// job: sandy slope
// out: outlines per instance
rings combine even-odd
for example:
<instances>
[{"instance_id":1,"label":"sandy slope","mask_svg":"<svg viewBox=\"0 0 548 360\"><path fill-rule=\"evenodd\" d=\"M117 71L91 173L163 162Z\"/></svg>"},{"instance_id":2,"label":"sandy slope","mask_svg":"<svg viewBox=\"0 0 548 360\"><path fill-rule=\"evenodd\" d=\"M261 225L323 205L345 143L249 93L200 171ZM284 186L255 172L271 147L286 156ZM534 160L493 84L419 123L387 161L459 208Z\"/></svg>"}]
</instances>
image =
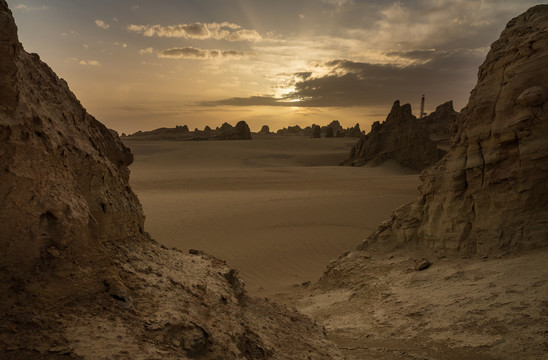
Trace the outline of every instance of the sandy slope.
<instances>
[{"instance_id":1,"label":"sandy slope","mask_svg":"<svg viewBox=\"0 0 548 360\"><path fill-rule=\"evenodd\" d=\"M418 175L406 173L397 167L366 168L338 167L338 163L347 156L351 146L357 141L353 138L331 139L316 139L271 136L250 141L198 142L159 142L125 141L135 155L135 162L131 167L131 184L142 203L147 217L145 226L154 238L167 246L185 250L193 248L200 249L227 260L230 265L239 269L251 294L267 295L286 290L307 280L315 281L320 277L329 261L355 246L398 206L415 198L417 194Z\"/></svg>"}]
</instances>

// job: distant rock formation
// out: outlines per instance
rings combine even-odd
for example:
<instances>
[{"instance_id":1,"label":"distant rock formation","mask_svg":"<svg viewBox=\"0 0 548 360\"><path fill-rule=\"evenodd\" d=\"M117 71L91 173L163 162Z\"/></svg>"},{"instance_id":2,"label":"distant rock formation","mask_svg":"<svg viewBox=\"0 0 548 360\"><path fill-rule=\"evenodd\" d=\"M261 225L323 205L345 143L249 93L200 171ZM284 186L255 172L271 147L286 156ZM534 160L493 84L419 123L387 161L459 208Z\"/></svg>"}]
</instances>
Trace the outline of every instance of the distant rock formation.
<instances>
[{"instance_id":1,"label":"distant rock formation","mask_svg":"<svg viewBox=\"0 0 548 360\"><path fill-rule=\"evenodd\" d=\"M250 129L245 121L239 121L234 128L229 123L225 123L221 126L219 135L217 135L220 140L252 140Z\"/></svg>"},{"instance_id":2,"label":"distant rock formation","mask_svg":"<svg viewBox=\"0 0 548 360\"><path fill-rule=\"evenodd\" d=\"M329 133L330 135L332 134L334 136L327 136L326 134L326 137L341 137L343 136L343 132L345 131L338 120L335 120L331 122L331 123L324 127L322 127L322 133L327 134Z\"/></svg>"},{"instance_id":3,"label":"distant rock formation","mask_svg":"<svg viewBox=\"0 0 548 360\"><path fill-rule=\"evenodd\" d=\"M321 138L321 130L320 126L314 124L313 126L312 124L312 138Z\"/></svg>"},{"instance_id":4,"label":"distant rock formation","mask_svg":"<svg viewBox=\"0 0 548 360\"><path fill-rule=\"evenodd\" d=\"M4 359L128 359L139 358L276 359L313 357L319 359L339 358L336 350L326 341L323 330L300 313L245 295L243 281L224 262L201 253L186 254L165 248L154 242L144 230L144 218L139 201L129 186L129 165L132 161L132 154L113 133L85 111L64 81L35 55L26 53L18 41L12 16L5 1L0 0L0 18L2 22L0 49L1 88L0 137L0 357ZM242 125L235 127L238 134L246 134L247 128Z\"/></svg>"},{"instance_id":5,"label":"distant rock formation","mask_svg":"<svg viewBox=\"0 0 548 360\"><path fill-rule=\"evenodd\" d=\"M362 136L359 124L352 128L344 129L340 124L338 120L334 120L329 125L320 127L319 125L313 124L304 128L304 129L297 125L281 129L276 132L278 135L293 136L304 136L316 138L320 138L321 136L333 138L334 137L358 137ZM320 135L318 136L316 128L317 126L319 129Z\"/></svg>"},{"instance_id":6,"label":"distant rock formation","mask_svg":"<svg viewBox=\"0 0 548 360\"><path fill-rule=\"evenodd\" d=\"M139 131L133 134L123 137L124 140L163 140L186 141L217 140L250 140L252 139L249 127L245 121L239 121L235 127L225 122L220 128L213 130L208 126L206 125L203 130L196 129L191 133L187 125L177 126L174 128L161 128L150 131Z\"/></svg>"},{"instance_id":7,"label":"distant rock formation","mask_svg":"<svg viewBox=\"0 0 548 360\"><path fill-rule=\"evenodd\" d=\"M548 246L548 71L548 5L539 5L510 21L498 40L493 43L485 61L479 70L477 84L471 94L469 102L457 118L450 151L442 160L422 174L421 195L419 199L395 211L391 218L380 226L359 248L363 250L370 248L393 248L410 245L428 248L443 254L462 254L470 256L495 256ZM340 270L345 259L333 265ZM349 263L345 267L356 266Z\"/></svg>"},{"instance_id":8,"label":"distant rock formation","mask_svg":"<svg viewBox=\"0 0 548 360\"><path fill-rule=\"evenodd\" d=\"M344 161L343 165L361 166L367 164L377 166L388 160L394 160L404 167L420 171L440 160L444 152L436 147L435 143L429 136L427 129L427 122L412 115L410 104L400 105L399 100L395 101L389 114L383 123L376 122L372 125L370 133L364 136L360 140L351 150L350 158ZM435 115L431 115L433 119L437 119Z\"/></svg>"},{"instance_id":9,"label":"distant rock formation","mask_svg":"<svg viewBox=\"0 0 548 360\"><path fill-rule=\"evenodd\" d=\"M258 134L263 135L267 135L271 134L270 129L268 125L263 125L261 129Z\"/></svg>"}]
</instances>

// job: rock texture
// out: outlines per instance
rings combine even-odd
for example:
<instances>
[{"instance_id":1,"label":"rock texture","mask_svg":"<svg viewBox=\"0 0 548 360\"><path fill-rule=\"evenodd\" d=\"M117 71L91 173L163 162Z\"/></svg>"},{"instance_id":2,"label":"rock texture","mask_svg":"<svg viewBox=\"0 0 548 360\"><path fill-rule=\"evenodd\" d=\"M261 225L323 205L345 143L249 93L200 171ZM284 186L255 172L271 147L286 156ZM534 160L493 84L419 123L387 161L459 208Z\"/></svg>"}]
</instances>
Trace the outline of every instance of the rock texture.
<instances>
[{"instance_id":1,"label":"rock texture","mask_svg":"<svg viewBox=\"0 0 548 360\"><path fill-rule=\"evenodd\" d=\"M351 150L350 158L344 161L342 165L362 166L366 164L377 166L388 160L394 160L404 167L420 171L432 165L441 159L444 152L437 148L436 144L429 136L425 119L418 119L412 115L410 104L400 105L400 101L395 101L389 114L383 123L376 122L372 125L370 133L364 136L360 140Z\"/></svg>"},{"instance_id":2,"label":"rock texture","mask_svg":"<svg viewBox=\"0 0 548 360\"><path fill-rule=\"evenodd\" d=\"M6 2L0 0L0 17L2 21L0 44L1 93L0 126L0 357L6 359L188 359L265 359L339 358L337 352L326 340L322 329L300 314L262 300L250 298L245 294L243 281L224 262L196 251L189 255L166 249L154 242L143 229L144 217L138 200L128 184L131 153L112 132L87 113L63 81L34 54L27 54L18 42L14 22Z\"/></svg>"},{"instance_id":3,"label":"rock texture","mask_svg":"<svg viewBox=\"0 0 548 360\"><path fill-rule=\"evenodd\" d=\"M435 143L438 148L446 152L450 149L450 142L455 123L458 113L454 109L452 100L438 106L435 111L427 116L423 117L420 121L424 122L430 139Z\"/></svg>"},{"instance_id":4,"label":"rock texture","mask_svg":"<svg viewBox=\"0 0 548 360\"><path fill-rule=\"evenodd\" d=\"M406 245L417 245L444 254L462 254L472 256L495 256L548 246L548 81L548 35L548 5L539 5L509 22L498 41L493 43L485 61L479 69L477 85L472 92L468 104L456 119L456 130L449 153L437 164L423 173L419 199L395 211L391 218L384 223L359 247L363 250L373 248L396 248Z\"/></svg>"},{"instance_id":5,"label":"rock texture","mask_svg":"<svg viewBox=\"0 0 548 360\"><path fill-rule=\"evenodd\" d=\"M545 264L548 253L548 48L548 5L539 5L509 22L498 41L494 42L478 74L478 82L471 94L468 104L458 116L450 150L442 160L423 172L419 199L400 208L354 251L346 254L330 264L319 283L318 295L307 298L310 303L300 309L318 318L325 317L328 331L345 340L337 343L358 354L355 358L401 359L417 358L432 359L448 358L491 359L538 359L546 357L546 332L538 325L546 323L546 296L548 289L548 271ZM418 265L425 257L432 265L419 273ZM391 350L387 355L384 346Z\"/></svg>"}]
</instances>

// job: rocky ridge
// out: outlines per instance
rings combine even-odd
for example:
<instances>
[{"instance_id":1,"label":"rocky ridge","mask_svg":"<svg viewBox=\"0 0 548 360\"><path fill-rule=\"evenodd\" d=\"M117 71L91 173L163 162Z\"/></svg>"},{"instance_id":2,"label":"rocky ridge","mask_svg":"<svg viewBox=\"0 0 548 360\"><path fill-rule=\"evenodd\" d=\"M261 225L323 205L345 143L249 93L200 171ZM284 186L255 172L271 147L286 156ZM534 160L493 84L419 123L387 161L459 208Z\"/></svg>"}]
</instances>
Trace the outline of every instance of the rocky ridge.
<instances>
[{"instance_id":1,"label":"rocky ridge","mask_svg":"<svg viewBox=\"0 0 548 360\"><path fill-rule=\"evenodd\" d=\"M239 121L235 126L225 123L220 127L212 130L208 125L202 130L196 129L190 132L187 125L177 126L174 128L160 128L149 131L139 131L133 134L127 136L123 134L122 137L125 140L164 140L187 141L220 140L251 140L252 138L249 127L245 121Z\"/></svg>"},{"instance_id":2,"label":"rocky ridge","mask_svg":"<svg viewBox=\"0 0 548 360\"><path fill-rule=\"evenodd\" d=\"M5 359L196 359L264 359L331 359L339 357L336 349L326 340L322 329L297 312L246 295L243 282L224 262L197 251L186 254L165 248L154 242L144 230L144 218L140 204L128 184L132 155L115 134L86 112L69 88L37 55L25 52L17 37L16 27L6 1L0 0L0 70L0 223L0 301L0 352Z\"/></svg>"},{"instance_id":3,"label":"rocky ridge","mask_svg":"<svg viewBox=\"0 0 548 360\"><path fill-rule=\"evenodd\" d=\"M401 166L415 170L422 170L432 165L442 158L445 152L439 149L429 135L429 126L436 129L443 126L438 113L433 113L428 118L418 119L413 115L409 104L400 105L400 101L396 99L389 114L383 123L376 122L372 124L371 131L366 135L362 136L358 143L352 148L349 159L345 160L341 165L362 166L366 164L377 166L388 160L394 160ZM444 105L437 109L446 109Z\"/></svg>"},{"instance_id":4,"label":"rocky ridge","mask_svg":"<svg viewBox=\"0 0 548 360\"><path fill-rule=\"evenodd\" d=\"M412 352L417 358L472 358L491 359L542 358L546 353L546 334L541 325L546 321L545 295L548 290L548 274L544 265L548 247L548 79L548 5L539 5L510 21L498 40L494 42L478 73L478 82L471 94L468 104L458 116L450 150L441 161L423 172L419 199L400 208L354 251L344 255L329 265L318 285L322 292L310 297L307 312L330 323L327 329L349 340L373 333L378 336L358 349L363 354L375 353L380 358L404 358ZM398 356L380 355L370 347L395 340L406 343L401 352ZM340 305L334 300L322 309L317 305L326 290L329 295L340 294ZM354 326L347 319L359 319ZM425 263L431 265L426 269L419 267Z\"/></svg>"}]
</instances>

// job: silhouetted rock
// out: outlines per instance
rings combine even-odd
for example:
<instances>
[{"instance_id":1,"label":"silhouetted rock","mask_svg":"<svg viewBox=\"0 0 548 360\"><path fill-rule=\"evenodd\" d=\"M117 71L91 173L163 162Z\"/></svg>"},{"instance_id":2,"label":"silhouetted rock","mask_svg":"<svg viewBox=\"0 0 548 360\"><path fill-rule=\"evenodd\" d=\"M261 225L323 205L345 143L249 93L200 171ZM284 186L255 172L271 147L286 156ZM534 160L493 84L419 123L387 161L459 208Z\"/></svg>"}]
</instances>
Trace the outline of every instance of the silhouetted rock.
<instances>
[{"instance_id":1,"label":"silhouetted rock","mask_svg":"<svg viewBox=\"0 0 548 360\"><path fill-rule=\"evenodd\" d=\"M259 134L263 135L267 135L271 134L270 131L270 130L269 126L265 125L264 124L259 132Z\"/></svg>"},{"instance_id":2,"label":"silhouetted rock","mask_svg":"<svg viewBox=\"0 0 548 360\"><path fill-rule=\"evenodd\" d=\"M342 126L340 124L338 120L335 120L326 126L322 127L322 133L324 133L326 138L327 137L342 137L343 135L344 130ZM334 135L332 136L328 136L328 133Z\"/></svg>"},{"instance_id":3,"label":"silhouetted rock","mask_svg":"<svg viewBox=\"0 0 548 360\"><path fill-rule=\"evenodd\" d=\"M401 106L396 100L384 123L375 122L372 126L370 133L362 137L351 151L350 158L342 163L344 165L361 166L365 164L376 166L388 160L394 160L404 167L416 170L421 170L437 162L444 154L428 136L426 122L418 119L411 114L411 107L408 103Z\"/></svg>"},{"instance_id":4,"label":"silhouetted rock","mask_svg":"<svg viewBox=\"0 0 548 360\"><path fill-rule=\"evenodd\" d=\"M202 131L197 128L190 132L187 125L181 126L177 126L174 128L161 128L150 131L139 131L123 138L126 140L163 140L186 141L215 140L251 140L251 134L248 126L243 120L234 127L228 123L224 123L221 128L217 127L214 131L207 124Z\"/></svg>"},{"instance_id":5,"label":"silhouetted rock","mask_svg":"<svg viewBox=\"0 0 548 360\"><path fill-rule=\"evenodd\" d=\"M312 137L315 138L321 138L321 130L320 126L316 125L312 125Z\"/></svg>"},{"instance_id":6,"label":"silhouetted rock","mask_svg":"<svg viewBox=\"0 0 548 360\"><path fill-rule=\"evenodd\" d=\"M222 261L203 254L186 254L160 246L144 231L144 218L140 203L130 187L128 166L133 160L132 154L113 133L86 112L64 82L36 56L27 53L19 46L14 31L6 34L5 29L15 29L6 1L0 0L0 17L3 31L0 55L0 69L11 69L2 73L4 90L0 112L0 280L0 357L4 359L95 359L178 358L237 359L261 352L272 358L306 358L312 354L319 359L338 358L337 351L326 341L322 329L306 317L288 309L245 295L242 280ZM13 51L4 51L6 43L17 46ZM236 127L241 134L247 132L244 125Z\"/></svg>"}]
</instances>

